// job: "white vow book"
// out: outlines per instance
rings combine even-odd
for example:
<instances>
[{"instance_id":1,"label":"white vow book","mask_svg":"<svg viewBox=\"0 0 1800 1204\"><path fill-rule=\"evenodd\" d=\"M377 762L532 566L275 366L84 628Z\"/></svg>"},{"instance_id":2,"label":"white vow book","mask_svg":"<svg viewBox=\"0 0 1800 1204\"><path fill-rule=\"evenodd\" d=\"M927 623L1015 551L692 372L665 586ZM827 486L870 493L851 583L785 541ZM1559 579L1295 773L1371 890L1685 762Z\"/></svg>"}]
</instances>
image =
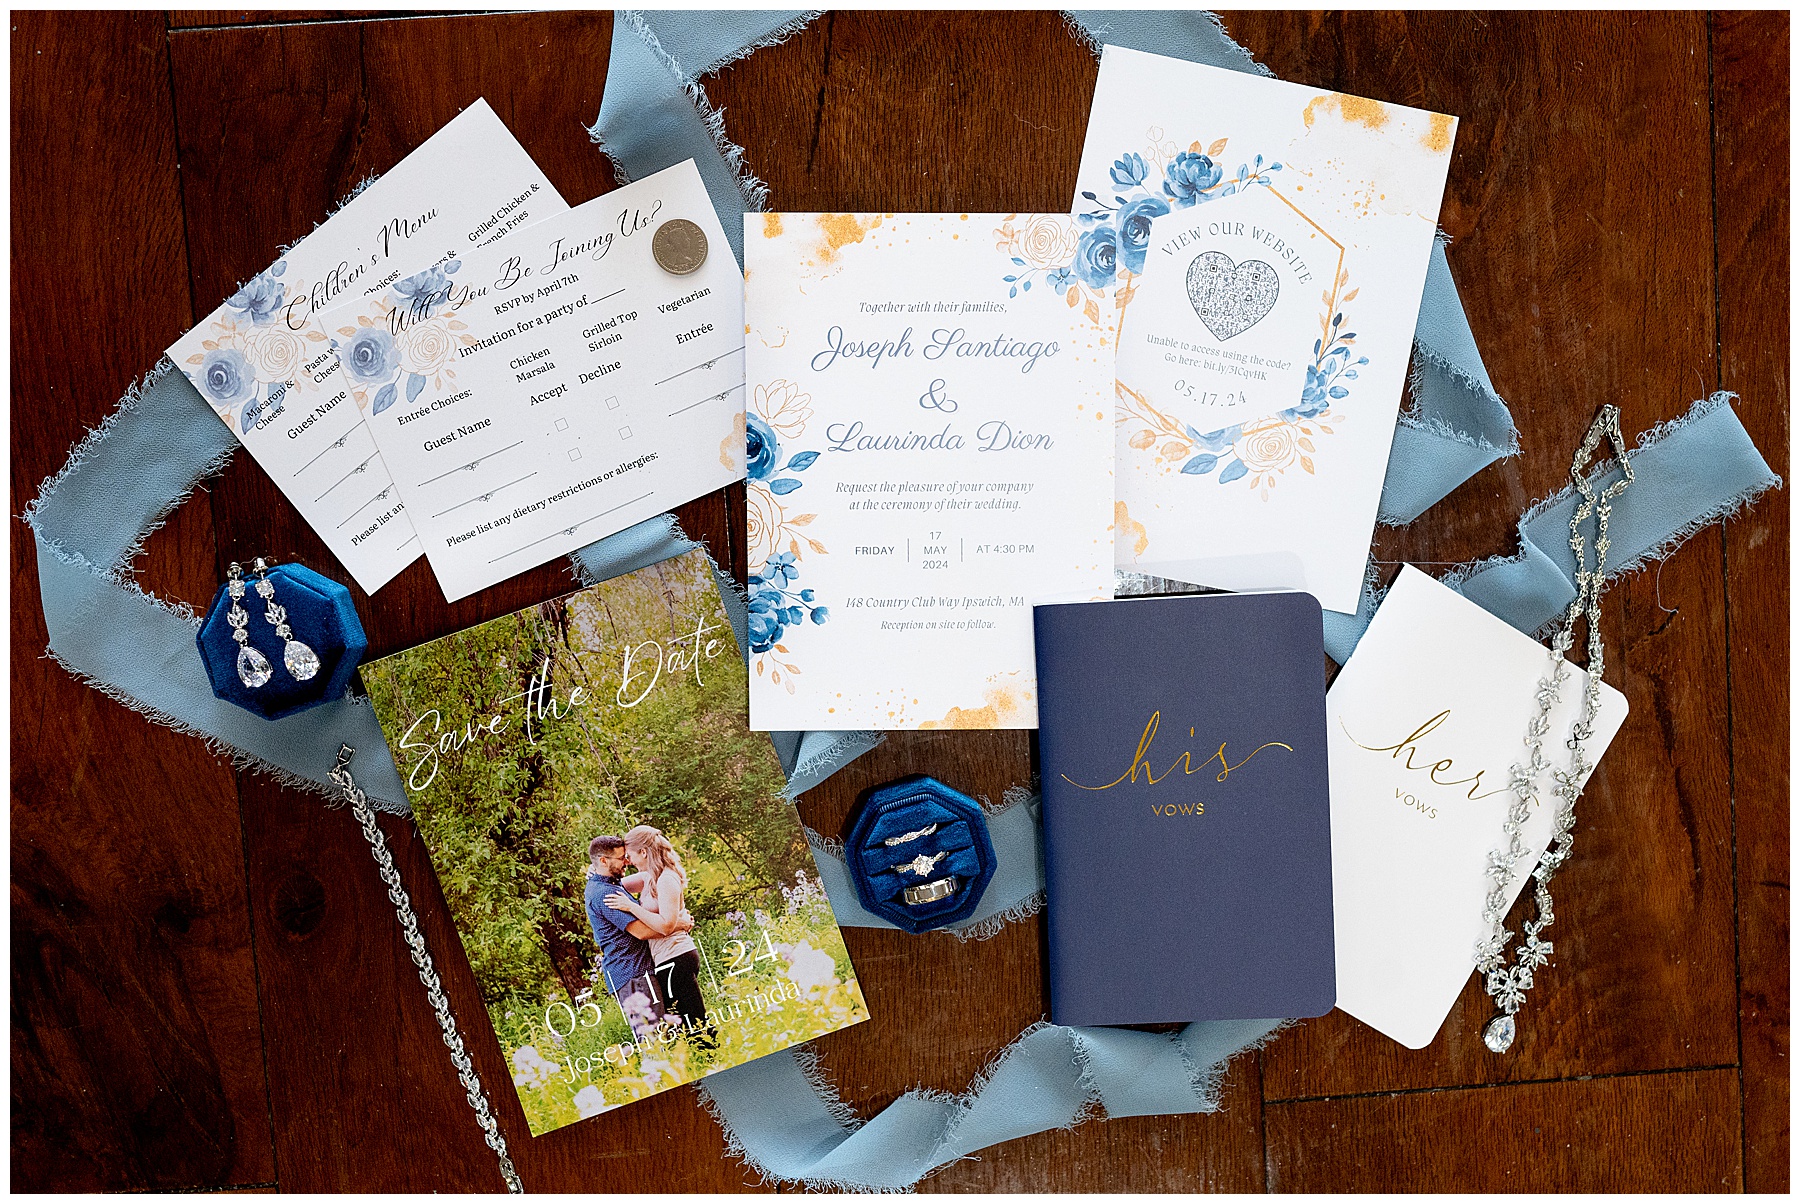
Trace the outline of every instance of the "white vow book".
<instances>
[{"instance_id":1,"label":"white vow book","mask_svg":"<svg viewBox=\"0 0 1800 1204\"><path fill-rule=\"evenodd\" d=\"M1537 688L1551 666L1548 649L1429 576L1407 565L1395 580L1359 644L1326 695L1339 1008L1412 1049L1430 1044L1473 970L1475 945L1490 930L1482 915L1491 883L1486 873L1489 852L1503 847L1511 767L1527 760L1527 726L1538 713ZM1588 677L1571 664L1543 742L1545 758L1558 769L1568 765L1566 742L1579 712ZM1510 908L1551 837L1557 800L1546 774L1523 836L1532 857L1518 866L1506 899ZM1602 683L1598 718L1585 750L1596 765L1628 714L1625 696Z\"/></svg>"}]
</instances>

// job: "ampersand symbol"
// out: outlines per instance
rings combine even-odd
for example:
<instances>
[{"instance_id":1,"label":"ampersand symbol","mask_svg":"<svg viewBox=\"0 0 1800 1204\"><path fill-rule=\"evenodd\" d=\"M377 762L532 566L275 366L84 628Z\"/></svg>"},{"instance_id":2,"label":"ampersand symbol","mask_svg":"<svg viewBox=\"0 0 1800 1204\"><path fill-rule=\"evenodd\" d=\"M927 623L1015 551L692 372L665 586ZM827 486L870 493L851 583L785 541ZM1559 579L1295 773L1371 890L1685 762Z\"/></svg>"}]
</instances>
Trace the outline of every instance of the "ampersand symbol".
<instances>
[{"instance_id":1,"label":"ampersand symbol","mask_svg":"<svg viewBox=\"0 0 1800 1204\"><path fill-rule=\"evenodd\" d=\"M920 407L935 409L945 412L956 412L959 404L947 396L945 379L939 378L932 381L927 390L919 399Z\"/></svg>"}]
</instances>

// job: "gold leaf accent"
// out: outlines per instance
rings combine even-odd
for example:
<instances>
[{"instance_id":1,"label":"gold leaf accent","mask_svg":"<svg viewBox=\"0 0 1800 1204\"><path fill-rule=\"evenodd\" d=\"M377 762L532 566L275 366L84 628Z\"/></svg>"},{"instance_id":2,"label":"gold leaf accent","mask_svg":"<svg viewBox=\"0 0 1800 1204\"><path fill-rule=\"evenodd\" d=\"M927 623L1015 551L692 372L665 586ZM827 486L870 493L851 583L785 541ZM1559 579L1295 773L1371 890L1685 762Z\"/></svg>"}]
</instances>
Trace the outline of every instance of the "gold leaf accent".
<instances>
[{"instance_id":1,"label":"gold leaf accent","mask_svg":"<svg viewBox=\"0 0 1800 1204\"><path fill-rule=\"evenodd\" d=\"M1128 445L1134 449L1141 450L1151 447L1156 442L1156 432L1146 429L1132 436Z\"/></svg>"}]
</instances>

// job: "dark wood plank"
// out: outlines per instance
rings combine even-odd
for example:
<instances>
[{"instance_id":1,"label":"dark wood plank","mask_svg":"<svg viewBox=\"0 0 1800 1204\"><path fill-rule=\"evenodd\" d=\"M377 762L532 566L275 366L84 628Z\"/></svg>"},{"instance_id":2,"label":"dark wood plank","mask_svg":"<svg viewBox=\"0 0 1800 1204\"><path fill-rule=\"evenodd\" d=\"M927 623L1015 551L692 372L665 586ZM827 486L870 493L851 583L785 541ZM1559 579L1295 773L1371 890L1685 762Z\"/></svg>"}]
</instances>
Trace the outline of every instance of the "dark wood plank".
<instances>
[{"instance_id":1,"label":"dark wood plank","mask_svg":"<svg viewBox=\"0 0 1800 1204\"><path fill-rule=\"evenodd\" d=\"M1618 400L1630 433L1678 415L1709 386L1686 366L1706 367L1714 357L1710 195L1707 187L1669 188L1655 158L1668 152L1702 163L1709 149L1705 22L1697 15L1366 13L1325 16L1271 13L1228 15L1227 26L1287 78L1462 115L1443 219L1457 240L1449 252L1485 360L1520 429L1524 455L1488 468L1408 528L1378 532L1375 555L1390 567L1406 559L1441 573L1449 563L1516 550L1515 522L1526 505L1562 486L1573 449L1600 403ZM1532 995L1525 1036L1503 1060L1488 1053L1477 1037L1492 1008L1472 979L1432 1047L1411 1052L1338 1012L1283 1036L1264 1057L1269 1099L1736 1063L1722 574L1716 527L1699 536L1657 572L1636 575L1607 597L1608 679L1626 693L1632 714L1583 796L1574 860L1557 878L1556 959ZM1612 65L1606 70L1575 69L1572 47ZM1581 148L1602 140L1618 152L1591 158Z\"/></svg>"},{"instance_id":2,"label":"dark wood plank","mask_svg":"<svg viewBox=\"0 0 1800 1204\"><path fill-rule=\"evenodd\" d=\"M21 524L12 534L12 1183L22 1190L128 1190L211 1187L270 1181L274 1174L236 800L231 773L199 743L143 719L76 681L43 651L48 640L39 602L35 541ZM83 432L106 416L134 375L147 371L189 321L162 18L143 14L19 13L12 33L12 511L19 514ZM180 510L139 561L147 582L172 598L205 600L212 590L213 539L205 499ZM162 298L152 305L120 304L144 295Z\"/></svg>"},{"instance_id":3,"label":"dark wood plank","mask_svg":"<svg viewBox=\"0 0 1800 1204\"><path fill-rule=\"evenodd\" d=\"M195 304L206 313L288 244L310 232L359 181L387 170L474 100L484 96L572 205L615 187L609 164L595 152L582 124L596 113L611 34L609 14L563 13L176 31L170 40ZM372 598L349 585L371 640L371 658L504 614L571 587L567 562L559 559L450 607L423 557ZM263 555L299 561L348 584L348 574L250 456L240 456L216 486L214 503L226 559ZM242 100L241 79L259 82L254 103ZM420 63L446 64L445 71L419 71Z\"/></svg>"},{"instance_id":4,"label":"dark wood plank","mask_svg":"<svg viewBox=\"0 0 1800 1204\"><path fill-rule=\"evenodd\" d=\"M1739 992L1746 1188L1758 1192L1789 1191L1789 998L1790 816L1788 735L1789 707L1789 504L1786 490L1769 496L1725 529L1731 702L1732 787L1735 804ZM1789 319L1788 96L1789 16L1784 13L1731 13L1711 17L1715 87L1714 136L1719 258L1719 386L1744 395L1738 408L1746 427L1778 473L1788 472L1789 409L1787 340Z\"/></svg>"},{"instance_id":5,"label":"dark wood plank","mask_svg":"<svg viewBox=\"0 0 1800 1204\"><path fill-rule=\"evenodd\" d=\"M328 212L331 202L367 174L385 170L477 96L485 96L572 204L612 188L611 168L590 144L580 121L596 112L610 38L610 17L590 14L516 14L440 20L218 29L171 35L196 294L206 308ZM348 815L251 773L242 776L250 888L262 954L270 1085L284 1189L444 1190L500 1187L499 1175L461 1094L362 837ZM387 827L477 1064L527 1182L539 1190L591 1190L596 1159L655 1151L655 1184L669 1190L730 1190L755 1177L722 1156L722 1136L687 1089L533 1141L421 845L404 822ZM451 607L422 559L372 599L356 594L374 657L436 637L574 587L568 564L560 559ZM219 482L215 502L225 547L268 549L345 578L328 552L247 456ZM682 507L677 515L689 533L729 558L724 498L715 494ZM264 89L241 121L233 81L249 77ZM294 180L290 189L261 189L257 179ZM419 72L419 63L454 63L452 72ZM678 1161L662 1157L671 1148L690 1152Z\"/></svg>"},{"instance_id":6,"label":"dark wood plank","mask_svg":"<svg viewBox=\"0 0 1800 1204\"><path fill-rule=\"evenodd\" d=\"M1064 210L1072 193L1097 64L1053 12L1008 15L1002 28L993 14L832 12L787 44L741 61L708 83L710 98L725 110L728 135L746 147L752 167L772 188L771 208L794 210ZM876 1019L818 1043L845 1100L867 1117L913 1086L961 1092L999 1049L1048 1011L1042 972L1042 923L1033 919L982 943L855 929L846 935ZM1230 1078L1223 1114L1098 1122L997 1147L939 1171L920 1186L927 1191L1020 1191L1048 1186L1154 1190L1256 1190L1262 1186L1260 1098L1252 1059L1243 1059ZM815 828L840 837L862 791L907 773L929 772L970 793L998 802L1009 787L1031 783L1033 763L1026 733L900 733L804 797L801 813ZM1159 1159L1119 1159L1120 1145L1161 1151Z\"/></svg>"},{"instance_id":7,"label":"dark wood plank","mask_svg":"<svg viewBox=\"0 0 1800 1204\"><path fill-rule=\"evenodd\" d=\"M1565 1082L1272 1104L1267 1109L1272 1190L1295 1192L1664 1192L1741 1190L1735 1070L1709 1070Z\"/></svg>"},{"instance_id":8,"label":"dark wood plank","mask_svg":"<svg viewBox=\"0 0 1800 1204\"><path fill-rule=\"evenodd\" d=\"M326 21L343 21L413 16L419 14L392 10L174 10L167 14L169 27L176 29L187 29L226 26L285 24Z\"/></svg>"}]
</instances>

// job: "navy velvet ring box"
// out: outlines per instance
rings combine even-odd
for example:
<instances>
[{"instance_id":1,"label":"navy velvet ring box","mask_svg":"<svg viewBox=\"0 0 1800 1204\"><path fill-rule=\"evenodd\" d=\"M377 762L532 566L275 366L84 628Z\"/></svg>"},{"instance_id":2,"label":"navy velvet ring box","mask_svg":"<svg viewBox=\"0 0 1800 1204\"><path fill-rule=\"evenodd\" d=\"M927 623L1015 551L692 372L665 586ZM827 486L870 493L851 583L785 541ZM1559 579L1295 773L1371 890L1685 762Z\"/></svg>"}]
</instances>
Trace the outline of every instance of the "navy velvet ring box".
<instances>
[{"instance_id":1,"label":"navy velvet ring box","mask_svg":"<svg viewBox=\"0 0 1800 1204\"><path fill-rule=\"evenodd\" d=\"M846 844L846 861L863 908L912 933L958 923L972 916L994 872L996 858L983 813L977 802L930 777L918 776L890 783L871 791ZM954 878L956 889L942 898L917 904L905 901L907 887L921 887L948 878ZM890 846L886 841L934 826L934 830ZM913 864L918 858L930 863L921 874Z\"/></svg>"}]
</instances>

